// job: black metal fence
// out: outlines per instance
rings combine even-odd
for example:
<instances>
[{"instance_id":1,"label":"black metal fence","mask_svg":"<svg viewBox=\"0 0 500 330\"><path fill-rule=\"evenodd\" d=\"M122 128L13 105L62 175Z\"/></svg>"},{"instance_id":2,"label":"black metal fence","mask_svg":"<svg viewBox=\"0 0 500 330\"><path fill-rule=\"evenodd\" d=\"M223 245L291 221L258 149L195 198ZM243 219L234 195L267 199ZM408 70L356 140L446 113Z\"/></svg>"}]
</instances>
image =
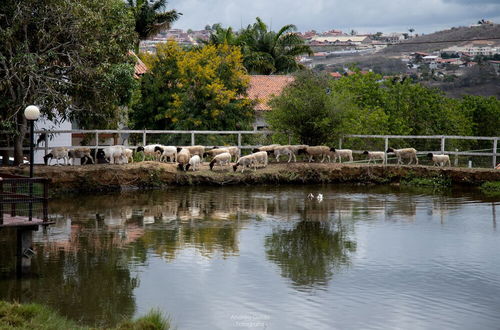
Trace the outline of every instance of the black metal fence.
<instances>
[{"instance_id":1,"label":"black metal fence","mask_svg":"<svg viewBox=\"0 0 500 330\"><path fill-rule=\"evenodd\" d=\"M40 219L44 222L48 222L48 199L49 179L43 178L31 178L20 176L5 174L0 174L0 225L4 225L4 220L8 219L12 222L18 223L25 221L29 223L34 219Z\"/></svg>"}]
</instances>

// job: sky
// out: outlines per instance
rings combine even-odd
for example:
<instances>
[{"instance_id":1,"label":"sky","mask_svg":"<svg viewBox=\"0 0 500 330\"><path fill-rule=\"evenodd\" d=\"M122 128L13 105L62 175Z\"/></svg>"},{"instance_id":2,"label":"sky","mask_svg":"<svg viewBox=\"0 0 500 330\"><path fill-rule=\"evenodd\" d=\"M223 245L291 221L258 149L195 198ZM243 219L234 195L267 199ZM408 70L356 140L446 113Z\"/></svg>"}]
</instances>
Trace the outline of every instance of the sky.
<instances>
[{"instance_id":1,"label":"sky","mask_svg":"<svg viewBox=\"0 0 500 330\"><path fill-rule=\"evenodd\" d=\"M170 0L167 9L175 9L184 15L174 24L172 28L190 29L202 29L208 24L220 23L224 26L231 26L238 29L254 22L257 16L264 20L274 31L287 24L295 24L299 31L315 30L319 32L334 29L340 29L348 33L353 29L359 33L376 32L406 32L410 27L415 29L415 33L428 33L457 26L466 26L476 23L481 19L491 20L500 24L500 0L285 0Z\"/></svg>"}]
</instances>

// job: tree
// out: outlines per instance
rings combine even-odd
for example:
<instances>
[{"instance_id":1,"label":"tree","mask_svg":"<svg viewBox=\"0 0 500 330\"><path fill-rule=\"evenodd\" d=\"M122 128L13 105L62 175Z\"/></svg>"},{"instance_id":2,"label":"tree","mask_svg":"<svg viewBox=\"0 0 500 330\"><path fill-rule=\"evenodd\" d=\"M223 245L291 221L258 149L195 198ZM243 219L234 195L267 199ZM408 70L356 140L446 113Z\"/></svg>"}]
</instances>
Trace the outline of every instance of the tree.
<instances>
[{"instance_id":1,"label":"tree","mask_svg":"<svg viewBox=\"0 0 500 330\"><path fill-rule=\"evenodd\" d=\"M151 70L144 75L139 96L134 104L131 116L132 123L135 128L164 129L205 129L209 130L220 129L242 129L250 126L253 121L253 115L252 102L245 96L249 81L242 63L242 56L239 48L227 45L208 45L199 49L183 50L174 42L169 42L157 47L157 58Z\"/></svg>"},{"instance_id":2,"label":"tree","mask_svg":"<svg viewBox=\"0 0 500 330\"><path fill-rule=\"evenodd\" d=\"M494 97L485 97L468 95L463 97L460 104L462 111L466 112L470 115L473 122L473 135L480 136L500 136L500 101Z\"/></svg>"},{"instance_id":3,"label":"tree","mask_svg":"<svg viewBox=\"0 0 500 330\"><path fill-rule=\"evenodd\" d=\"M173 22L177 21L182 13L175 11L177 10L163 11L167 5L167 0L127 0L127 4L132 12L135 19L135 30L138 34L139 38L135 46L136 53L139 51L139 41L147 39L157 34L163 30L170 28Z\"/></svg>"},{"instance_id":4,"label":"tree","mask_svg":"<svg viewBox=\"0 0 500 330\"><path fill-rule=\"evenodd\" d=\"M27 105L34 104L41 106L42 115L50 119L56 118L69 119L83 125L98 124L102 127L112 123L118 117L118 106L123 102L132 86L133 65L128 51L134 43L133 19L122 0L83 0L78 2L67 0L26 1L6 0L0 7L0 119L2 126L11 125L15 131L14 145L16 165L22 161L22 148L26 133L26 121L22 112Z\"/></svg>"},{"instance_id":5,"label":"tree","mask_svg":"<svg viewBox=\"0 0 500 330\"><path fill-rule=\"evenodd\" d=\"M270 75L271 74L290 73L296 71L302 67L296 60L297 56L304 54L312 55L312 51L308 45L295 33L296 27L291 24L283 26L278 32L269 31L266 24L257 16L255 23L240 31L240 37L239 44L241 45L244 56L244 64L249 73Z\"/></svg>"}]
</instances>

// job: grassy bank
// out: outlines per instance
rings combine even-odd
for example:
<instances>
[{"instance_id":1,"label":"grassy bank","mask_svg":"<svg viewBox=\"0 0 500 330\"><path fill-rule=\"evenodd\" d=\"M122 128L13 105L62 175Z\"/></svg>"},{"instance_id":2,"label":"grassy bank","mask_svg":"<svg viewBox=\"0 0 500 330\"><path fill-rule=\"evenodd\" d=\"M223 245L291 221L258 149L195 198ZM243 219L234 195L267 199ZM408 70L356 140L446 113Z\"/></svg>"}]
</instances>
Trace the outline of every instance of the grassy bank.
<instances>
[{"instance_id":1,"label":"grassy bank","mask_svg":"<svg viewBox=\"0 0 500 330\"><path fill-rule=\"evenodd\" d=\"M9 303L4 301L0 301L0 329L79 329L84 330L96 328L82 326L75 322L67 319L48 308L44 306L36 304L27 304ZM171 329L170 321L164 317L157 311L152 311L146 315L133 321L128 320L121 323L112 329L121 330L139 330L143 329L154 330L166 330Z\"/></svg>"},{"instance_id":2,"label":"grassy bank","mask_svg":"<svg viewBox=\"0 0 500 330\"><path fill-rule=\"evenodd\" d=\"M34 175L49 178L53 181L50 188L53 193L115 191L119 190L160 188L165 186L188 185L241 185L272 184L306 184L329 183L378 184L404 184L426 186L444 186L461 185L478 186L488 181L500 181L500 171L491 169L441 168L430 166L411 166L322 163L273 163L256 171L234 172L227 166L222 169L216 166L215 171L210 171L206 163L202 166L200 171L179 172L174 164L160 163L148 161L123 165L53 166L36 166ZM14 174L26 174L27 169L22 170L15 168L1 168L0 173L5 172Z\"/></svg>"}]
</instances>

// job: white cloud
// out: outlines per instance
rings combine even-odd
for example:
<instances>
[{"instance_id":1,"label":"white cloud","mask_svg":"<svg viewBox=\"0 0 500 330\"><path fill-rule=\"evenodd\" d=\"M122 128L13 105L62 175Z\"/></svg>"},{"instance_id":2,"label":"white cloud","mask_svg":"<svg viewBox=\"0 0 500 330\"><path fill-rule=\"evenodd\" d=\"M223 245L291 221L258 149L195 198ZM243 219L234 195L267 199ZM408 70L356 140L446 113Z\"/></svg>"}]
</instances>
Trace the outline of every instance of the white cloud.
<instances>
[{"instance_id":1,"label":"white cloud","mask_svg":"<svg viewBox=\"0 0 500 330\"><path fill-rule=\"evenodd\" d=\"M257 16L261 17L266 23L276 29L286 24L294 24L302 31L313 29L320 31L338 28L348 31L352 29L367 32L381 31L386 32L399 30L404 31L411 27L415 28L417 32L430 32L448 27L472 24L483 18L495 21L500 21L500 4L498 0L380 0L376 1L370 0L279 0L275 1L263 0L171 0L167 8L174 8L183 13L179 21L175 23L174 27L186 29L190 28L200 29L208 24L221 23L225 26L232 26L238 29L254 22Z\"/></svg>"}]
</instances>

